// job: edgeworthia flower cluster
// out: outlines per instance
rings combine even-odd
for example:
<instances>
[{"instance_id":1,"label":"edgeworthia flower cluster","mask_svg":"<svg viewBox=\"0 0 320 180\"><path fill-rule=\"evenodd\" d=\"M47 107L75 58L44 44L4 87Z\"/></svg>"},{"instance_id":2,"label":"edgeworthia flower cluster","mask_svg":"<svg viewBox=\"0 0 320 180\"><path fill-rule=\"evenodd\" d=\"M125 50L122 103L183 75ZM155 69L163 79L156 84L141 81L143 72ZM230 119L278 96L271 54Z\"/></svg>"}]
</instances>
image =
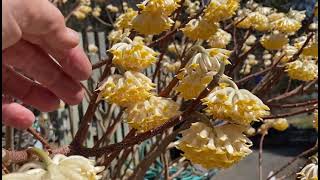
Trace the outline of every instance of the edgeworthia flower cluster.
<instances>
[{"instance_id":1,"label":"edgeworthia flower cluster","mask_svg":"<svg viewBox=\"0 0 320 180\"><path fill-rule=\"evenodd\" d=\"M28 169L24 168L23 171L7 174L1 177L5 180L99 180L103 177L98 174L106 168L103 166L95 166L95 160L90 160L84 157L74 155L69 157L59 154L55 155L51 160L45 152L39 149L33 148L36 153L44 163L37 167L33 169ZM25 164L23 167L27 166L29 164Z\"/></svg>"},{"instance_id":2,"label":"edgeworthia flower cluster","mask_svg":"<svg viewBox=\"0 0 320 180\"><path fill-rule=\"evenodd\" d=\"M246 156L252 152L249 148L252 144L252 143L243 133L246 129L238 125L230 124L226 124L219 126L214 127L210 127L203 123L197 122L198 123L193 123L189 129L182 131L182 137L177 143L177 148L183 151L183 156L190 160L195 164L199 164L208 169L213 168L227 168L236 163Z\"/></svg>"}]
</instances>

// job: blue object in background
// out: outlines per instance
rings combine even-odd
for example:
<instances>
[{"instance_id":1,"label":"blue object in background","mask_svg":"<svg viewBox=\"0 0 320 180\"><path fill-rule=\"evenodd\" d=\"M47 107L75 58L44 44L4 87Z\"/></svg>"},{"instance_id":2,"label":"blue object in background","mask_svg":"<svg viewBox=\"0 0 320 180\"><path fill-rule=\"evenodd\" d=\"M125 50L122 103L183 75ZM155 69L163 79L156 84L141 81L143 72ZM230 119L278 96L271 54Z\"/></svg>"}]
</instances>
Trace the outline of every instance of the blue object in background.
<instances>
[{"instance_id":1,"label":"blue object in background","mask_svg":"<svg viewBox=\"0 0 320 180\"><path fill-rule=\"evenodd\" d=\"M255 84L257 84L262 80L263 76L261 75L259 75L255 77Z\"/></svg>"}]
</instances>

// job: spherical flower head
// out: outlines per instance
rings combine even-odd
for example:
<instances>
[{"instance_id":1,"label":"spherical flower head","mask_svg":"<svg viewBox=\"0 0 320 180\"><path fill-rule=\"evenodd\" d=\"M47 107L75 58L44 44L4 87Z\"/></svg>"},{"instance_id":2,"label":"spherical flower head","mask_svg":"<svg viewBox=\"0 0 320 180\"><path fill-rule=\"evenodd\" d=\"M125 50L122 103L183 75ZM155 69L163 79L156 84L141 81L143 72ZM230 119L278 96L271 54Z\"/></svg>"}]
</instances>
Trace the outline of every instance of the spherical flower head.
<instances>
[{"instance_id":1,"label":"spherical flower head","mask_svg":"<svg viewBox=\"0 0 320 180\"><path fill-rule=\"evenodd\" d=\"M106 10L110 11L111 13L115 13L119 12L119 11L118 7L114 6L111 4L110 4L106 6Z\"/></svg>"},{"instance_id":2,"label":"spherical flower head","mask_svg":"<svg viewBox=\"0 0 320 180\"><path fill-rule=\"evenodd\" d=\"M85 14L88 14L92 12L92 8L88 5L80 5L79 9L77 10Z\"/></svg>"},{"instance_id":3,"label":"spherical flower head","mask_svg":"<svg viewBox=\"0 0 320 180\"><path fill-rule=\"evenodd\" d=\"M189 38L193 40L197 40L199 39L206 40L210 38L210 36L214 35L215 32L217 32L219 25L218 23L211 22L201 18L199 19L194 19L189 22L185 27L181 29L185 35Z\"/></svg>"},{"instance_id":4,"label":"spherical flower head","mask_svg":"<svg viewBox=\"0 0 320 180\"><path fill-rule=\"evenodd\" d=\"M252 28L258 31L266 31L270 30L270 26L268 17L267 16L262 14L258 12L253 12L248 15L248 20L250 21L251 25Z\"/></svg>"},{"instance_id":5,"label":"spherical flower head","mask_svg":"<svg viewBox=\"0 0 320 180\"><path fill-rule=\"evenodd\" d=\"M318 159L319 158L315 157L313 162L307 165L298 173L297 172L298 178L298 179L303 180L318 180Z\"/></svg>"},{"instance_id":6,"label":"spherical flower head","mask_svg":"<svg viewBox=\"0 0 320 180\"><path fill-rule=\"evenodd\" d=\"M304 81L310 81L316 79L318 76L318 67L314 60L307 59L299 59L297 60L286 64L286 71L288 74L290 78L299 80Z\"/></svg>"},{"instance_id":7,"label":"spherical flower head","mask_svg":"<svg viewBox=\"0 0 320 180\"><path fill-rule=\"evenodd\" d=\"M193 2L189 0L185 0L187 1L184 1L184 6L187 6L186 11L185 9L186 13L187 13L191 16L197 15L196 14L200 8L200 3L199 1L195 1Z\"/></svg>"},{"instance_id":8,"label":"spherical flower head","mask_svg":"<svg viewBox=\"0 0 320 180\"><path fill-rule=\"evenodd\" d=\"M113 44L119 42L124 39L124 38L129 36L130 32L130 30L129 29L125 29L124 31L121 29L117 30L112 30L108 35L108 40L110 44Z\"/></svg>"},{"instance_id":9,"label":"spherical flower head","mask_svg":"<svg viewBox=\"0 0 320 180\"><path fill-rule=\"evenodd\" d=\"M204 18L208 20L209 21L217 22L229 19L234 15L235 15L235 11L239 8L239 0L212 0L208 6L204 11Z\"/></svg>"},{"instance_id":10,"label":"spherical flower head","mask_svg":"<svg viewBox=\"0 0 320 180\"><path fill-rule=\"evenodd\" d=\"M288 44L284 46L281 51L278 51L275 55L275 59L278 59L282 57L283 58L279 61L282 63L285 63L289 61L293 56L295 54L299 51L298 50L295 46L292 46Z\"/></svg>"},{"instance_id":11,"label":"spherical flower head","mask_svg":"<svg viewBox=\"0 0 320 180\"><path fill-rule=\"evenodd\" d=\"M80 11L74 11L72 15L76 17L76 19L81 20L85 19L87 16L86 14Z\"/></svg>"},{"instance_id":12,"label":"spherical flower head","mask_svg":"<svg viewBox=\"0 0 320 180\"><path fill-rule=\"evenodd\" d=\"M306 47L305 46L302 52L303 55L307 56L318 57L318 43L317 39L313 37L309 42ZM307 39L307 37L306 36L302 36L296 39L296 44L295 42L294 46L299 49L302 48L303 45Z\"/></svg>"},{"instance_id":13,"label":"spherical flower head","mask_svg":"<svg viewBox=\"0 0 320 180\"><path fill-rule=\"evenodd\" d=\"M141 41L135 40L137 41L132 41L128 38L126 38L120 43L118 43L112 46L113 47L109 50L113 55L113 60L112 58L113 64L114 64L124 69L125 70L140 71L146 68L155 62L157 58L156 57L158 54L150 48L144 45L145 44Z\"/></svg>"},{"instance_id":14,"label":"spherical flower head","mask_svg":"<svg viewBox=\"0 0 320 180\"><path fill-rule=\"evenodd\" d=\"M177 143L177 148L183 151L183 156L190 161L195 164L199 164L205 168L209 169L213 168L217 168L222 169L227 168L233 165L238 162L246 156L252 152L249 148L253 143L242 133L245 129L244 127L232 124L225 124L220 126L214 127L210 127L203 123L197 122L198 123L193 123L189 129L182 131L182 137Z\"/></svg>"},{"instance_id":15,"label":"spherical flower head","mask_svg":"<svg viewBox=\"0 0 320 180\"><path fill-rule=\"evenodd\" d=\"M281 33L273 33L269 35L265 35L261 38L260 42L263 47L268 50L278 50L283 49L281 48L287 44L288 44L289 40L287 36L285 34Z\"/></svg>"},{"instance_id":16,"label":"spherical flower head","mask_svg":"<svg viewBox=\"0 0 320 180\"><path fill-rule=\"evenodd\" d=\"M95 44L89 44L88 47L89 53L97 53L99 49L98 48Z\"/></svg>"},{"instance_id":17,"label":"spherical flower head","mask_svg":"<svg viewBox=\"0 0 320 180\"><path fill-rule=\"evenodd\" d=\"M215 118L219 119L228 120L239 124L248 125L253 121L261 120L264 116L269 115L269 108L257 97L250 92L244 89L236 89L232 87L227 87L222 89L216 90L211 92L206 98L202 99L203 104L207 106L205 110L208 115L212 115Z\"/></svg>"},{"instance_id":18,"label":"spherical flower head","mask_svg":"<svg viewBox=\"0 0 320 180\"><path fill-rule=\"evenodd\" d=\"M89 180L98 180L102 178L102 175L97 175L101 172L106 168L103 166L95 166L95 161L86 158L82 156L75 155L67 157L61 154L57 154L52 159L48 159L47 165L42 164L43 167L32 169L25 169L23 166L19 172L7 174L1 177L6 180L40 180L45 179L49 180L64 179L68 179Z\"/></svg>"},{"instance_id":19,"label":"spherical flower head","mask_svg":"<svg viewBox=\"0 0 320 180\"><path fill-rule=\"evenodd\" d=\"M315 110L313 116L314 114L313 124L314 128L318 131L318 110Z\"/></svg>"},{"instance_id":20,"label":"spherical flower head","mask_svg":"<svg viewBox=\"0 0 320 180\"><path fill-rule=\"evenodd\" d=\"M132 27L132 21L138 14L138 12L133 10L132 8L128 8L126 12L118 17L115 23L115 27L119 29L127 29L125 28L131 29Z\"/></svg>"},{"instance_id":21,"label":"spherical flower head","mask_svg":"<svg viewBox=\"0 0 320 180\"><path fill-rule=\"evenodd\" d=\"M142 13L136 16L132 21L132 25L133 29L142 34L147 35L155 35L167 30L171 27L174 22L168 17L160 14L155 14L146 12L142 12Z\"/></svg>"},{"instance_id":22,"label":"spherical flower head","mask_svg":"<svg viewBox=\"0 0 320 180\"><path fill-rule=\"evenodd\" d=\"M206 50L208 51L208 52L210 56L214 59L219 62L224 62L227 66L227 64L231 64L228 59L229 59L229 58L231 54L233 52L222 48L211 48Z\"/></svg>"},{"instance_id":23,"label":"spherical flower head","mask_svg":"<svg viewBox=\"0 0 320 180\"><path fill-rule=\"evenodd\" d=\"M193 48L198 48L199 51L193 55L186 65L185 68L187 71L187 73L192 71L196 71L204 74L211 71L216 72L218 72L223 61L226 64L231 64L228 60L229 57L231 53L231 51L219 48L204 49L203 47L199 46L200 47L195 47Z\"/></svg>"},{"instance_id":24,"label":"spherical flower head","mask_svg":"<svg viewBox=\"0 0 320 180\"><path fill-rule=\"evenodd\" d=\"M244 134L248 136L248 137L253 136L256 134L256 129L250 126L249 125L249 129L248 127L244 133Z\"/></svg>"},{"instance_id":25,"label":"spherical flower head","mask_svg":"<svg viewBox=\"0 0 320 180\"><path fill-rule=\"evenodd\" d=\"M92 15L96 17L99 17L101 14L101 8L98 6L94 8L92 12Z\"/></svg>"},{"instance_id":26,"label":"spherical flower head","mask_svg":"<svg viewBox=\"0 0 320 180\"><path fill-rule=\"evenodd\" d=\"M158 14L166 16L170 16L179 6L179 4L180 0L146 0L136 6L142 10L142 13L145 12L156 14Z\"/></svg>"},{"instance_id":27,"label":"spherical flower head","mask_svg":"<svg viewBox=\"0 0 320 180\"><path fill-rule=\"evenodd\" d=\"M230 42L232 37L231 34L219 28L216 33L209 38L207 42L208 42L209 46L211 46L213 48L226 48L226 47Z\"/></svg>"},{"instance_id":28,"label":"spherical flower head","mask_svg":"<svg viewBox=\"0 0 320 180\"><path fill-rule=\"evenodd\" d=\"M299 11L291 9L290 9L287 15L289 18L292 18L300 22L304 20L306 16L305 11L306 10L302 11Z\"/></svg>"},{"instance_id":29,"label":"spherical flower head","mask_svg":"<svg viewBox=\"0 0 320 180\"><path fill-rule=\"evenodd\" d=\"M242 16L238 17L235 18L235 22L237 22L236 25L237 28L245 29L249 29L252 25L252 23L251 23L249 18L247 17L240 17Z\"/></svg>"},{"instance_id":30,"label":"spherical flower head","mask_svg":"<svg viewBox=\"0 0 320 180\"><path fill-rule=\"evenodd\" d=\"M272 13L267 16L269 20L270 24L271 23L278 20L286 17L286 15L285 14L280 12L281 13L277 12L273 12L275 13Z\"/></svg>"},{"instance_id":31,"label":"spherical flower head","mask_svg":"<svg viewBox=\"0 0 320 180\"><path fill-rule=\"evenodd\" d=\"M272 123L272 127L277 130L279 131L283 131L287 129L289 127L289 123L288 123L287 119L283 118L277 118L279 119L274 119Z\"/></svg>"},{"instance_id":32,"label":"spherical flower head","mask_svg":"<svg viewBox=\"0 0 320 180\"><path fill-rule=\"evenodd\" d=\"M178 115L179 115L179 105L175 102L170 99L165 98L161 97L151 96L148 100L134 104L128 107L125 112L126 112L126 116L127 122L130 126L138 130L140 133L148 131L160 126L166 122L170 119Z\"/></svg>"},{"instance_id":33,"label":"spherical flower head","mask_svg":"<svg viewBox=\"0 0 320 180\"><path fill-rule=\"evenodd\" d=\"M155 84L153 84L151 80L142 73L130 71L126 71L123 75L112 75L107 78L98 89L100 91L98 99L103 99L111 103L114 103L120 106L125 107L135 104L139 102L144 101L152 95L150 91L154 89Z\"/></svg>"},{"instance_id":34,"label":"spherical flower head","mask_svg":"<svg viewBox=\"0 0 320 180\"><path fill-rule=\"evenodd\" d=\"M250 46L254 45L257 39L254 35L250 35L245 42L245 44Z\"/></svg>"},{"instance_id":35,"label":"spherical flower head","mask_svg":"<svg viewBox=\"0 0 320 180\"><path fill-rule=\"evenodd\" d=\"M275 9L269 7L265 7L262 6L258 7L257 7L255 11L267 16L275 12Z\"/></svg>"},{"instance_id":36,"label":"spherical flower head","mask_svg":"<svg viewBox=\"0 0 320 180\"><path fill-rule=\"evenodd\" d=\"M184 77L182 74L185 72L178 74L179 82L175 90L180 93L179 95L185 99L187 100L195 98L199 96L199 95L211 81L212 80L215 73L213 72L203 73L195 71L190 71L192 72L185 73Z\"/></svg>"},{"instance_id":37,"label":"spherical flower head","mask_svg":"<svg viewBox=\"0 0 320 180\"><path fill-rule=\"evenodd\" d=\"M230 51L216 48L208 49L201 48L200 52L194 54L185 67L177 76L179 80L179 82L175 90L181 94L179 95L186 99L192 99L197 97L211 81L214 75L216 75L219 70L221 66L221 62L226 62L230 54Z\"/></svg>"},{"instance_id":38,"label":"spherical flower head","mask_svg":"<svg viewBox=\"0 0 320 180\"><path fill-rule=\"evenodd\" d=\"M172 63L168 62L164 62L163 65L163 66L167 72L175 73L176 72L180 69L181 63L181 61L177 61Z\"/></svg>"},{"instance_id":39,"label":"spherical flower head","mask_svg":"<svg viewBox=\"0 0 320 180\"><path fill-rule=\"evenodd\" d=\"M271 21L271 25L272 29L277 30L284 33L288 34L292 34L299 30L301 27L302 26L300 21L296 20L297 19L290 18L286 16L284 17L279 19L272 22Z\"/></svg>"}]
</instances>

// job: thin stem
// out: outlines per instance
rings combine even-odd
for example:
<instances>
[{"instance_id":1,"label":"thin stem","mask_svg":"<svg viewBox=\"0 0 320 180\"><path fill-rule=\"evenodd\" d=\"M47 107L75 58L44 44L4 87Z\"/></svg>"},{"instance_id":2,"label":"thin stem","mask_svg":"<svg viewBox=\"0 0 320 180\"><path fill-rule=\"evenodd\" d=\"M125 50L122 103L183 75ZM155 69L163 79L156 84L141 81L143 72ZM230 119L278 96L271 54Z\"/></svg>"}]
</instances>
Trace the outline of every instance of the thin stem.
<instances>
[{"instance_id":1,"label":"thin stem","mask_svg":"<svg viewBox=\"0 0 320 180\"><path fill-rule=\"evenodd\" d=\"M239 89L235 82L234 82L230 79L225 76L223 76L221 77L219 82L223 82L228 84L232 86L231 87L235 89L236 90L238 90Z\"/></svg>"},{"instance_id":2,"label":"thin stem","mask_svg":"<svg viewBox=\"0 0 320 180\"><path fill-rule=\"evenodd\" d=\"M262 163L263 157L262 159L263 149L263 145L264 137L265 137L267 133L263 133L260 140L259 147L259 180L263 180L263 174L262 167Z\"/></svg>"},{"instance_id":3,"label":"thin stem","mask_svg":"<svg viewBox=\"0 0 320 180\"><path fill-rule=\"evenodd\" d=\"M33 137L40 141L44 147L46 149L47 149L50 154L52 153L51 147L50 146L48 142L34 129L30 127L30 128L27 129L28 132L33 135Z\"/></svg>"},{"instance_id":4,"label":"thin stem","mask_svg":"<svg viewBox=\"0 0 320 180\"><path fill-rule=\"evenodd\" d=\"M33 147L29 149L28 150L28 151L36 155L37 156L45 163L46 167L50 165L52 162L52 161L49 157L47 153L41 149Z\"/></svg>"},{"instance_id":5,"label":"thin stem","mask_svg":"<svg viewBox=\"0 0 320 180\"><path fill-rule=\"evenodd\" d=\"M267 116L262 119L271 119L278 118L282 118L290 116L294 116L295 115L304 113L311 112L318 108L316 105L315 107L309 108L303 108L303 109L292 112L286 113L275 115Z\"/></svg>"}]
</instances>

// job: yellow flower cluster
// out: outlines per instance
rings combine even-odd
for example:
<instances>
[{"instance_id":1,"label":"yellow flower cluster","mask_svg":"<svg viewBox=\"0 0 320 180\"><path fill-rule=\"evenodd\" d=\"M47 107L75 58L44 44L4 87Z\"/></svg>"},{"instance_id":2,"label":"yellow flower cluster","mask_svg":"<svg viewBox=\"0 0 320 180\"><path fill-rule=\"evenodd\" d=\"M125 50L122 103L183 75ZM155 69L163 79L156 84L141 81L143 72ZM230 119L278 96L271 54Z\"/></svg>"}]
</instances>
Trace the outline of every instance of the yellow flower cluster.
<instances>
[{"instance_id":1,"label":"yellow flower cluster","mask_svg":"<svg viewBox=\"0 0 320 180\"><path fill-rule=\"evenodd\" d=\"M264 35L260 40L260 42L265 49L270 50L279 50L284 46L288 44L289 40L287 36L284 34L275 32L269 35Z\"/></svg>"},{"instance_id":2,"label":"yellow flower cluster","mask_svg":"<svg viewBox=\"0 0 320 180\"><path fill-rule=\"evenodd\" d=\"M299 80L304 81L310 81L316 79L318 76L318 67L314 60L309 59L305 58L306 59L299 59L293 62L287 63L286 66L286 70L290 78Z\"/></svg>"},{"instance_id":3,"label":"yellow flower cluster","mask_svg":"<svg viewBox=\"0 0 320 180\"><path fill-rule=\"evenodd\" d=\"M233 87L228 87L216 90L211 92L207 97L202 100L207 107L205 112L207 113L215 118L232 121L241 124L245 125L249 125L253 121L261 120L261 118L269 114L269 108L261 100L246 89L236 89Z\"/></svg>"},{"instance_id":4,"label":"yellow flower cluster","mask_svg":"<svg viewBox=\"0 0 320 180\"><path fill-rule=\"evenodd\" d=\"M318 157L315 157L313 162L307 165L298 173L297 172L298 178L298 179L303 180L318 180Z\"/></svg>"},{"instance_id":5,"label":"yellow flower cluster","mask_svg":"<svg viewBox=\"0 0 320 180\"><path fill-rule=\"evenodd\" d=\"M113 75L109 76L105 82L97 89L100 90L99 99L103 99L111 103L114 103L118 105L123 107L127 107L133 104L143 101L147 99L152 95L150 91L154 89L155 84L152 83L150 79L143 74L138 72L127 71L122 75Z\"/></svg>"},{"instance_id":6,"label":"yellow flower cluster","mask_svg":"<svg viewBox=\"0 0 320 180\"><path fill-rule=\"evenodd\" d=\"M277 30L283 33L289 34L293 34L294 33L300 29L302 25L301 22L305 17L305 11L300 11L290 10L286 15L282 13L274 13L269 19L271 23L271 26L273 30Z\"/></svg>"},{"instance_id":7,"label":"yellow flower cluster","mask_svg":"<svg viewBox=\"0 0 320 180\"><path fill-rule=\"evenodd\" d=\"M125 70L138 71L140 71L146 68L155 62L157 58L156 57L158 54L150 48L144 45L143 41L138 39L133 41L132 41L128 38L124 38L123 41L112 46L113 47L109 50L113 55L113 64L117 65Z\"/></svg>"},{"instance_id":8,"label":"yellow flower cluster","mask_svg":"<svg viewBox=\"0 0 320 180\"><path fill-rule=\"evenodd\" d=\"M235 11L239 8L239 0L212 0L208 6L204 11L204 19L211 22L217 22L229 19L234 15L235 15Z\"/></svg>"},{"instance_id":9,"label":"yellow flower cluster","mask_svg":"<svg viewBox=\"0 0 320 180\"><path fill-rule=\"evenodd\" d=\"M189 129L182 131L182 137L177 143L177 148L183 151L183 156L185 157L193 163L199 164L205 168L209 169L212 168L227 168L233 165L252 152L249 148L253 143L243 134L244 128L240 126L232 124L226 124L212 128L213 127L209 127L203 123L198 122L193 124Z\"/></svg>"},{"instance_id":10,"label":"yellow flower cluster","mask_svg":"<svg viewBox=\"0 0 320 180\"><path fill-rule=\"evenodd\" d=\"M174 89L178 92L180 92L180 96L181 96L187 100L195 98L198 96L211 81L212 80L215 73L214 72L202 73L194 71L186 73L186 72L179 73L178 76L179 81L180 79L178 86ZM185 74L184 76L181 74Z\"/></svg>"},{"instance_id":11,"label":"yellow flower cluster","mask_svg":"<svg viewBox=\"0 0 320 180\"><path fill-rule=\"evenodd\" d=\"M261 45L265 48L269 50L279 50L289 42L289 41L288 37L284 34L276 32L273 33L269 35L264 35L260 40Z\"/></svg>"},{"instance_id":12,"label":"yellow flower cluster","mask_svg":"<svg viewBox=\"0 0 320 180\"><path fill-rule=\"evenodd\" d=\"M216 48L206 49L200 47L200 52L195 53L186 65L184 69L177 75L178 79L180 80L175 90L180 93L183 98L188 99L196 98L201 92L210 82L215 74L220 70L221 62L228 63L228 58L231 52L227 50L223 49Z\"/></svg>"},{"instance_id":13,"label":"yellow flower cluster","mask_svg":"<svg viewBox=\"0 0 320 180\"><path fill-rule=\"evenodd\" d=\"M177 61L173 63L167 62L165 62L164 61L163 66L167 72L175 73L176 72L180 69L181 63L181 61Z\"/></svg>"},{"instance_id":14,"label":"yellow flower cluster","mask_svg":"<svg viewBox=\"0 0 320 180\"><path fill-rule=\"evenodd\" d=\"M86 158L82 156L75 155L67 157L61 154L57 154L51 159L48 157L46 157L46 162L39 164L39 167L31 169L34 165L31 165L31 163L28 163L22 166L17 172L8 174L2 176L2 179L7 180L62 180L66 179L89 180L97 180L102 179L102 175L98 175L106 168L103 166L95 166L95 161ZM33 161L32 164L36 164Z\"/></svg>"},{"instance_id":15,"label":"yellow flower cluster","mask_svg":"<svg viewBox=\"0 0 320 180\"><path fill-rule=\"evenodd\" d=\"M217 31L219 27L219 24L217 23L212 22L208 21L205 19L200 18L198 19L194 19L190 21L189 22L185 27L181 29L183 31L184 35L191 39L192 40L197 40L199 39L206 40L210 38L210 36L214 35Z\"/></svg>"},{"instance_id":16,"label":"yellow flower cluster","mask_svg":"<svg viewBox=\"0 0 320 180\"><path fill-rule=\"evenodd\" d=\"M128 29L123 29L125 30L120 29L118 30L112 30L108 35L108 40L111 45L115 43L119 42L126 37L128 37L130 33L130 30Z\"/></svg>"},{"instance_id":17,"label":"yellow flower cluster","mask_svg":"<svg viewBox=\"0 0 320 180\"><path fill-rule=\"evenodd\" d=\"M281 62L284 63L288 62L293 56L295 54L299 51L298 50L295 46L292 46L288 44L286 45L281 49L283 50L278 51L275 55L275 59L278 59L282 57Z\"/></svg>"},{"instance_id":18,"label":"yellow flower cluster","mask_svg":"<svg viewBox=\"0 0 320 180\"><path fill-rule=\"evenodd\" d=\"M294 33L302 27L301 22L297 21L297 20L286 17L285 17L271 23L271 25L273 28L274 29L282 32L285 33L291 34Z\"/></svg>"},{"instance_id":19,"label":"yellow flower cluster","mask_svg":"<svg viewBox=\"0 0 320 180\"><path fill-rule=\"evenodd\" d=\"M91 1L89 0L90 1L85 0L81 0L83 1L80 1L80 6L74 11L72 15L76 17L78 20L82 20L86 18L88 14L90 14L92 11L92 9L90 5L91 5Z\"/></svg>"},{"instance_id":20,"label":"yellow flower cluster","mask_svg":"<svg viewBox=\"0 0 320 180\"><path fill-rule=\"evenodd\" d=\"M138 14L138 12L133 10L132 8L128 8L124 14L120 15L117 19L115 23L115 27L119 29L131 29L132 27L132 21Z\"/></svg>"},{"instance_id":21,"label":"yellow flower cluster","mask_svg":"<svg viewBox=\"0 0 320 180\"><path fill-rule=\"evenodd\" d=\"M168 99L161 97L151 96L148 100L134 104L130 106L126 109L127 123L132 127L136 129L141 133L142 132L148 131L157 127L163 124L171 118L175 116L179 115L179 105L175 102L170 99Z\"/></svg>"},{"instance_id":22,"label":"yellow flower cluster","mask_svg":"<svg viewBox=\"0 0 320 180\"><path fill-rule=\"evenodd\" d=\"M265 125L271 128L271 127L279 131L283 131L287 129L289 127L289 123L288 123L287 119L283 118L279 118L275 119L265 120L264 125Z\"/></svg>"},{"instance_id":23,"label":"yellow flower cluster","mask_svg":"<svg viewBox=\"0 0 320 180\"><path fill-rule=\"evenodd\" d=\"M98 6L97 6L93 9L92 14L93 16L98 17L101 15L101 11L102 11L100 7Z\"/></svg>"},{"instance_id":24,"label":"yellow flower cluster","mask_svg":"<svg viewBox=\"0 0 320 180\"><path fill-rule=\"evenodd\" d=\"M108 11L112 12L110 13L115 13L119 12L119 11L118 7L111 5L113 4L108 4L105 9ZM124 9L125 11L125 8Z\"/></svg>"},{"instance_id":25,"label":"yellow flower cluster","mask_svg":"<svg viewBox=\"0 0 320 180\"><path fill-rule=\"evenodd\" d=\"M252 12L248 14L247 17L241 17L241 16L235 19L239 22L236 26L239 28L248 29L248 28L252 28L258 31L267 31L270 29L269 24L269 20L267 16L258 12Z\"/></svg>"},{"instance_id":26,"label":"yellow flower cluster","mask_svg":"<svg viewBox=\"0 0 320 180\"><path fill-rule=\"evenodd\" d=\"M318 57L318 42L316 38L312 38L311 40L304 49L303 48L302 54L306 56ZM303 45L305 42L307 38L306 36L302 36L296 39L296 43L294 45L296 48L300 49Z\"/></svg>"},{"instance_id":27,"label":"yellow flower cluster","mask_svg":"<svg viewBox=\"0 0 320 180\"><path fill-rule=\"evenodd\" d=\"M258 62L256 59L255 55L251 54L249 54L246 60L245 60L243 65L240 71L240 73L246 75L250 73L253 66L254 66L259 63Z\"/></svg>"},{"instance_id":28,"label":"yellow flower cluster","mask_svg":"<svg viewBox=\"0 0 320 180\"><path fill-rule=\"evenodd\" d=\"M207 42L208 42L209 46L211 46L213 48L226 48L226 46L230 43L232 36L227 32L219 28L214 34L215 35L213 35L209 38Z\"/></svg>"},{"instance_id":29,"label":"yellow flower cluster","mask_svg":"<svg viewBox=\"0 0 320 180\"><path fill-rule=\"evenodd\" d=\"M184 2L184 6L187 6L186 11L185 9L186 13L187 13L191 16L197 15L196 14L196 13L200 8L200 3L199 1L195 1L193 2L190 0L185 0Z\"/></svg>"},{"instance_id":30,"label":"yellow flower cluster","mask_svg":"<svg viewBox=\"0 0 320 180\"><path fill-rule=\"evenodd\" d=\"M164 31L169 29L172 26L173 22L169 17L179 6L178 3L181 0L146 0L136 6L140 7L141 13L136 16L132 21L133 28L138 32L145 35L149 35L158 34Z\"/></svg>"}]
</instances>

